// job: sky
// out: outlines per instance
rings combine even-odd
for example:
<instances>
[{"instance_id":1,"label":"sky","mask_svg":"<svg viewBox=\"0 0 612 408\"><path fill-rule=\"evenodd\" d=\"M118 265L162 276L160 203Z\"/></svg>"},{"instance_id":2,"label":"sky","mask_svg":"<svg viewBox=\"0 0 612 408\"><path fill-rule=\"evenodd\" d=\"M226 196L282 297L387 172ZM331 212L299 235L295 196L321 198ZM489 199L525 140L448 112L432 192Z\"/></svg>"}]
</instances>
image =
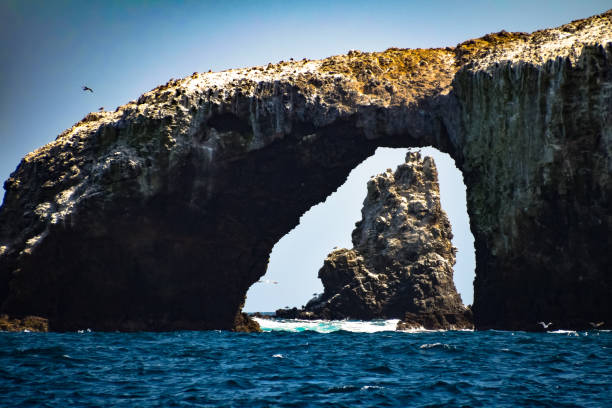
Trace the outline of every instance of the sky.
<instances>
[{"instance_id":1,"label":"sky","mask_svg":"<svg viewBox=\"0 0 612 408\"><path fill-rule=\"evenodd\" d=\"M0 180L6 180L25 154L51 141L64 130L100 107L113 110L172 78L181 78L194 73L260 65L282 60L307 58L314 59L345 53L349 50L380 51L390 47L417 48L453 46L465 40L501 30L530 32L600 13L612 7L610 0L502 1L317 1L112 1L48 1L0 0ZM365 193L365 181L372 175L397 166L403 159L406 150L379 149L376 154L353 171L347 183L321 205L317 205L302 217L301 224L275 245L265 279L276 280L279 284L256 284L249 292L245 311L271 311L283 306L300 306L322 289L316 275L325 257L334 247L350 247L350 233L357 220ZM440 175L442 205L451 220L459 253L455 273L455 282L466 304L472 303L473 245L465 211L465 191L460 174L449 157L433 151ZM94 94L82 92L81 85L92 87Z\"/></svg>"}]
</instances>

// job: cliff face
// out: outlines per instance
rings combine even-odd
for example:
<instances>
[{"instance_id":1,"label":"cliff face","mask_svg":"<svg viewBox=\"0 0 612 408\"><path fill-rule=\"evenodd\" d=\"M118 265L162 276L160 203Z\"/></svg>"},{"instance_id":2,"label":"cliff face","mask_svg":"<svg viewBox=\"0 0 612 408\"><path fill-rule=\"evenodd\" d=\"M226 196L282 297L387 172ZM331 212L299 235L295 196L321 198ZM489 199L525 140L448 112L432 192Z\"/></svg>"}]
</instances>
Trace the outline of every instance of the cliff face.
<instances>
[{"instance_id":1,"label":"cliff face","mask_svg":"<svg viewBox=\"0 0 612 408\"><path fill-rule=\"evenodd\" d=\"M531 328L537 319L547 319L566 327L581 327L594 319L612 324L612 286L607 261L611 220L610 193L612 130L612 13L608 13L535 34L497 33L447 49L421 50L390 49L379 53L351 52L319 61L293 61L260 67L205 74L168 82L113 112L92 113L49 144L26 156L5 184L6 194L0 213L0 312L17 318L32 314L48 318L51 330L84 328L122 330L191 328L230 329L243 319L239 314L247 288L265 273L268 255L274 243L297 224L301 214L335 190L355 166L380 146L405 147L432 145L454 157L468 187L468 208L477 248L477 271L474 312L477 328Z\"/></svg>"},{"instance_id":2,"label":"cliff face","mask_svg":"<svg viewBox=\"0 0 612 408\"><path fill-rule=\"evenodd\" d=\"M369 180L362 210L362 220L358 222L352 234L353 249L337 249L329 254L318 274L324 286L324 292L310 301L303 310L279 310L276 315L302 318L343 319L405 318L408 312L407 324L430 329L471 327L469 312L463 306L453 282L453 266L455 262L455 248L451 245L452 234L450 224L440 205L437 171L432 158L428 157L422 159L419 153L408 153L405 164L400 165L395 172L388 171Z\"/></svg>"},{"instance_id":3,"label":"cliff face","mask_svg":"<svg viewBox=\"0 0 612 408\"><path fill-rule=\"evenodd\" d=\"M572 57L549 60L541 65L520 61L500 64L485 71L464 70L455 78L455 89L462 106L462 123L466 130L461 152L465 181L468 188L468 205L476 249L476 271L474 311L480 328L531 328L537 320L552 321L558 327L589 328L588 321L612 321L612 275L608 271L610 241L612 222L611 192L612 156L612 85L611 55L612 45L590 46L576 52Z\"/></svg>"}]
</instances>

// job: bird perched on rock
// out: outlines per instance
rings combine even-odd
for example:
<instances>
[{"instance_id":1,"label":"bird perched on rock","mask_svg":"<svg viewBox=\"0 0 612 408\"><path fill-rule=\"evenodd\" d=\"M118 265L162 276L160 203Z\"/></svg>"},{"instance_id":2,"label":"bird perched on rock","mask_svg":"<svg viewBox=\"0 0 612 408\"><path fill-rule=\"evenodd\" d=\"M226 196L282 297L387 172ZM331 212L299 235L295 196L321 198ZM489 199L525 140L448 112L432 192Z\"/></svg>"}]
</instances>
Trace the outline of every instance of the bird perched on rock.
<instances>
[{"instance_id":1,"label":"bird perched on rock","mask_svg":"<svg viewBox=\"0 0 612 408\"><path fill-rule=\"evenodd\" d=\"M83 87L82 85L82 90L84 91L88 91L92 93L93 93L93 90L90 88L84 85Z\"/></svg>"}]
</instances>

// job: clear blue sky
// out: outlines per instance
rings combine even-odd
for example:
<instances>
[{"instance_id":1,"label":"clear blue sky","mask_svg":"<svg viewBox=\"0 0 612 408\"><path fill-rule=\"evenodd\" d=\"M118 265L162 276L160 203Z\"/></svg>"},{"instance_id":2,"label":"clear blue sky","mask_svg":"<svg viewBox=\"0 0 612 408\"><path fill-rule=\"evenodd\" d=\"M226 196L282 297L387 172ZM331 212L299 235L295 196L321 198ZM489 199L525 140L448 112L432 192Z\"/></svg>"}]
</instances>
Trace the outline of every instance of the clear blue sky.
<instances>
[{"instance_id":1,"label":"clear blue sky","mask_svg":"<svg viewBox=\"0 0 612 408\"><path fill-rule=\"evenodd\" d=\"M112 110L171 78L187 76L196 71L220 70L304 57L315 59L346 52L350 49L377 51L393 46L414 48L453 46L462 41L500 30L529 32L599 13L612 6L609 0L557 1L358 1L202 1L0 1L0 179L5 180L26 153L52 140L62 131L101 106ZM327 243L321 235L331 220L347 218L350 210L316 216L320 205L302 219L313 226L316 235L283 239L274 252L269 274L281 276L278 286L261 284L249 292L248 310L268 310L287 305L301 305L315 292L321 289L315 277L325 255L334 246L348 246L353 220L336 232L340 238L331 237ZM370 160L376 163L364 171L374 174L396 165L403 152L385 152ZM456 281L466 303L472 302L470 267L457 264ZM451 216L460 258L470 252L470 237ZM361 205L366 187L358 182L342 200ZM457 188L445 209L449 213L465 211L454 197L460 196L459 178L449 184ZM452 179L453 165L437 163L442 177ZM313 241L324 249L314 254L304 250ZM94 89L94 95L80 91L84 83ZM294 267L297 257L302 268Z\"/></svg>"}]
</instances>

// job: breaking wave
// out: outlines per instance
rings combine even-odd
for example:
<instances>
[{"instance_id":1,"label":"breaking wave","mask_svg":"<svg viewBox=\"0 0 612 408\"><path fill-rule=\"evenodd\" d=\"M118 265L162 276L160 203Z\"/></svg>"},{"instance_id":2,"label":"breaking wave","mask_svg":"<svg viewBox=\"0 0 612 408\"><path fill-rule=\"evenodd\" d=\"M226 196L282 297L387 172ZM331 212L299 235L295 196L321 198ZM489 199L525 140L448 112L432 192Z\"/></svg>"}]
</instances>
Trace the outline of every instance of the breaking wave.
<instances>
[{"instance_id":1,"label":"breaking wave","mask_svg":"<svg viewBox=\"0 0 612 408\"><path fill-rule=\"evenodd\" d=\"M395 331L399 319L365 321L349 320L308 320L286 319L267 319L254 317L264 332L278 331L293 332L298 332L311 331L321 333L327 333L339 331L343 331L363 333L369 333L389 331Z\"/></svg>"}]
</instances>

